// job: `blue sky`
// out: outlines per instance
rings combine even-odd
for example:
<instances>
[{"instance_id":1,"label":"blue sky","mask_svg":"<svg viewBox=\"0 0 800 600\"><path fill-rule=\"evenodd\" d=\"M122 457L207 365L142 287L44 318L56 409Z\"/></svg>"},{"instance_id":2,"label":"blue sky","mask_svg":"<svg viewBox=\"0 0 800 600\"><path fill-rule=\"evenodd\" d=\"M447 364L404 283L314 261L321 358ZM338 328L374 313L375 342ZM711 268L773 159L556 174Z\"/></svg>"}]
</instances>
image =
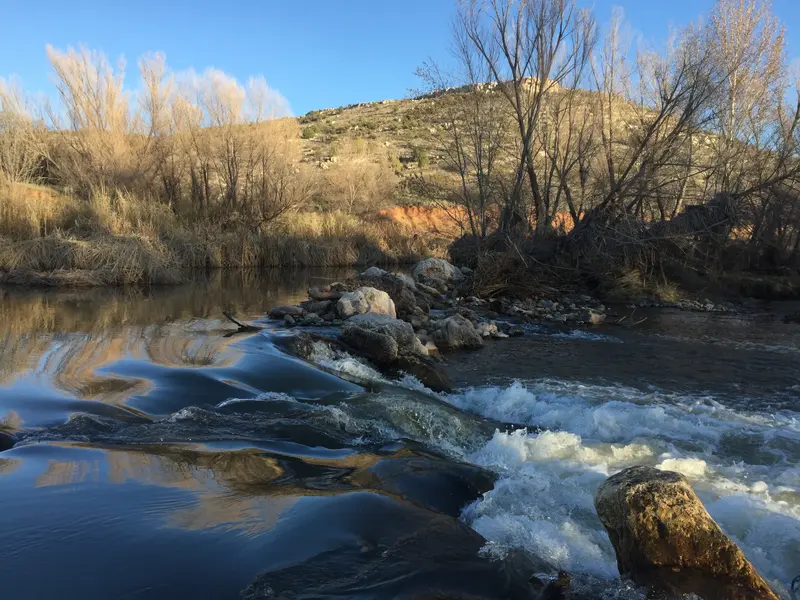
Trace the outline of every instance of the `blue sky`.
<instances>
[{"instance_id":1,"label":"blue sky","mask_svg":"<svg viewBox=\"0 0 800 600\"><path fill-rule=\"evenodd\" d=\"M34 3L21 0L0 0L0 76L18 75L27 89L51 93L45 44L61 48L82 44L105 52L111 59L124 55L133 74L137 57L148 51L162 51L173 70L219 68L244 81L251 75L264 75L269 84L287 97L296 115L313 109L406 96L409 89L419 85L412 72L427 58L447 59L453 0L407 0L398 3L381 0L245 0L238 2L167 0L142 0L138 2L40 0ZM713 0L597 0L580 4L593 6L599 23L608 21L613 5L622 6L634 30L648 40L662 40L670 24L683 24L711 8ZM800 0L773 0L774 11L787 26L789 56L800 57Z\"/></svg>"}]
</instances>

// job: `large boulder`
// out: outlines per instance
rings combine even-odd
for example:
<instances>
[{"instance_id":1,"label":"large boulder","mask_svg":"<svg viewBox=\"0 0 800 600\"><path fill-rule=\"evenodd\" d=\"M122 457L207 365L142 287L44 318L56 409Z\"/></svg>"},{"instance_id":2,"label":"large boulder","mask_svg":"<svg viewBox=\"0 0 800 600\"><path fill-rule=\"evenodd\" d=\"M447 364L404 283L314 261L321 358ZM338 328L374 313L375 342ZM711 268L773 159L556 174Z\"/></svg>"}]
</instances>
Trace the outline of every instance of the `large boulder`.
<instances>
[{"instance_id":1,"label":"large boulder","mask_svg":"<svg viewBox=\"0 0 800 600\"><path fill-rule=\"evenodd\" d=\"M464 274L456 267L443 259L431 258L417 263L413 269L412 274L414 281L433 286L438 289L450 287L464 279Z\"/></svg>"},{"instance_id":2,"label":"large boulder","mask_svg":"<svg viewBox=\"0 0 800 600\"><path fill-rule=\"evenodd\" d=\"M396 310L395 305L390 296L385 292L372 287L362 286L351 292L347 292L343 293L337 302L337 312L343 319L347 319L356 315L369 313L389 315L392 319L396 317Z\"/></svg>"},{"instance_id":3,"label":"large boulder","mask_svg":"<svg viewBox=\"0 0 800 600\"><path fill-rule=\"evenodd\" d=\"M695 594L706 600L779 600L737 546L727 537L713 520L685 478L679 473L638 466L627 469L607 479L599 488L595 497L595 507L615 549L620 574L630 576L633 580L658 592L680 597L684 594Z\"/></svg>"},{"instance_id":4,"label":"large boulder","mask_svg":"<svg viewBox=\"0 0 800 600\"><path fill-rule=\"evenodd\" d=\"M411 278L391 273L377 267L371 267L356 278L357 284L364 286L368 286L386 292L395 304L397 314L405 316L427 313L430 309L430 298L428 294L418 289L415 282Z\"/></svg>"},{"instance_id":5,"label":"large boulder","mask_svg":"<svg viewBox=\"0 0 800 600\"><path fill-rule=\"evenodd\" d=\"M378 365L388 365L394 363L400 355L408 355L412 354L427 355L426 351L418 339L410 323L382 314L361 314L348 319L345 323L341 338L347 344L359 352L365 355Z\"/></svg>"},{"instance_id":6,"label":"large boulder","mask_svg":"<svg viewBox=\"0 0 800 600\"><path fill-rule=\"evenodd\" d=\"M438 328L433 334L433 340L437 347L445 350L468 349L477 349L483 347L483 342L481 334L475 327L470 320L459 314L456 314L445 319L438 324Z\"/></svg>"},{"instance_id":7,"label":"large boulder","mask_svg":"<svg viewBox=\"0 0 800 600\"><path fill-rule=\"evenodd\" d=\"M439 392L452 392L452 385L448 377L428 354L427 349L423 346L409 323L380 314L364 314L352 317L345 322L341 340L352 350L368 359L380 369L394 373L405 372L414 376L430 389Z\"/></svg>"}]
</instances>

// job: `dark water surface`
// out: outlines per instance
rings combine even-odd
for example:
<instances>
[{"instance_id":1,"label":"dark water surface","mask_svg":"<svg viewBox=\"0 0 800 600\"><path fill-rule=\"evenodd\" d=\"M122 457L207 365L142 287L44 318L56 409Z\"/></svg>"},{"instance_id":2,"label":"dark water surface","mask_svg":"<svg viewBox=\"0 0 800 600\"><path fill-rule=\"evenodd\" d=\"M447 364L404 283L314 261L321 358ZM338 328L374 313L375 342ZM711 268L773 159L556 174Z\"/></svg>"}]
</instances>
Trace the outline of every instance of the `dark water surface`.
<instances>
[{"instance_id":1,"label":"dark water surface","mask_svg":"<svg viewBox=\"0 0 800 600\"><path fill-rule=\"evenodd\" d=\"M613 551L592 508L593 491L606 476L632 464L650 464L686 473L711 512L777 589L786 594L786 582L800 570L800 327L780 322L785 306L760 308L746 315L712 315L639 309L630 321L647 320L633 328L610 326L588 330L530 327L524 338L490 342L484 351L449 356L447 367L461 390L451 395L429 395L412 379L390 384L362 362L320 348L312 364L284 355L274 341L286 332L262 318L271 306L299 302L309 286L349 276L348 271L226 274L180 287L126 293L103 290L48 293L0 289L0 447L16 446L0 453L0 574L5 598L157 599L194 598L419 598L468 592L479 598L529 598L526 568L547 576L565 568L576 575L576 586L594 597L641 598L616 580ZM266 330L252 335L235 335L222 310L265 324Z\"/></svg>"}]
</instances>

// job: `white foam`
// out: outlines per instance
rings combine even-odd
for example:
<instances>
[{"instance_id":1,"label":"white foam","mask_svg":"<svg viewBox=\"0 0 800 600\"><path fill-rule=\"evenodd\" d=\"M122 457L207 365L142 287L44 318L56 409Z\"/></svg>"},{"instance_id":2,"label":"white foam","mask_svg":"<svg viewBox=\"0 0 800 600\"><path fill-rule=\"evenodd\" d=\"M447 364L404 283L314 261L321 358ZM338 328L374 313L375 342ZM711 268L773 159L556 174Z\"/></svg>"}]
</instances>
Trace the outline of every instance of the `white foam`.
<instances>
[{"instance_id":1,"label":"white foam","mask_svg":"<svg viewBox=\"0 0 800 600\"><path fill-rule=\"evenodd\" d=\"M364 362L348 354L334 350L328 344L321 342L315 342L313 346L314 351L311 360L315 363L333 372L367 381L384 382L388 382L379 372Z\"/></svg>"},{"instance_id":2,"label":"white foam","mask_svg":"<svg viewBox=\"0 0 800 600\"><path fill-rule=\"evenodd\" d=\"M464 511L463 519L489 540L494 552L513 547L529 549L562 570L603 578L613 578L617 574L613 549L593 507L594 491L606 477L636 463L682 472L690 481L712 515L775 588L786 594L788 580L800 573L800 430L797 413L786 411L776 414L735 411L708 397L688 397L617 387L590 386L556 381L537 381L502 387L472 389L445 397L453 405L497 420L549 429L538 434L522 428L510 433L497 432L486 445L466 458L499 473L497 486Z\"/></svg>"},{"instance_id":3,"label":"white foam","mask_svg":"<svg viewBox=\"0 0 800 600\"><path fill-rule=\"evenodd\" d=\"M289 395L284 393L272 392L263 392L252 398L231 398L221 402L215 406L218 408L222 408L242 403L255 402L253 401L270 402L279 401L292 402L296 402L296 399Z\"/></svg>"},{"instance_id":4,"label":"white foam","mask_svg":"<svg viewBox=\"0 0 800 600\"><path fill-rule=\"evenodd\" d=\"M581 329L576 329L574 330L554 333L549 336L550 337L558 339L581 340L617 343L623 343L622 339L609 335L596 333Z\"/></svg>"},{"instance_id":5,"label":"white foam","mask_svg":"<svg viewBox=\"0 0 800 600\"><path fill-rule=\"evenodd\" d=\"M694 458L669 458L664 460L655 467L659 469L681 473L689 478L699 479L706 475L708 470L708 466L705 460Z\"/></svg>"},{"instance_id":6,"label":"white foam","mask_svg":"<svg viewBox=\"0 0 800 600\"><path fill-rule=\"evenodd\" d=\"M421 392L432 393L417 378L406 373L397 381L390 381L374 368L362 360L349 354L332 349L329 345L323 342L315 342L313 347L314 351L311 357L312 362L332 372L364 381L394 385Z\"/></svg>"}]
</instances>

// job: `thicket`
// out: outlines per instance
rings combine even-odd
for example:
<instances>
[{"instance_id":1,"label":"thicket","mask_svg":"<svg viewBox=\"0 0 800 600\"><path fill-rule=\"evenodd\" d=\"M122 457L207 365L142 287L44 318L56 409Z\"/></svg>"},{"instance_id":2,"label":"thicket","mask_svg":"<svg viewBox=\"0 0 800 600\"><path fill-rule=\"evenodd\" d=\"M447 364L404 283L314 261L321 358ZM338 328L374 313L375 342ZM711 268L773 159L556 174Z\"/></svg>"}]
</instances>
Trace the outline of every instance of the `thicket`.
<instances>
[{"instance_id":1,"label":"thicket","mask_svg":"<svg viewBox=\"0 0 800 600\"><path fill-rule=\"evenodd\" d=\"M800 98L786 52L784 28L772 13L768 2L760 0L722 0L699 22L673 31L662 48L635 43L619 9L602 33L590 11L579 7L574 0L460 0L453 30L454 71L446 71L434 62L419 69L429 97L446 90L457 90L464 101L445 103L445 126L439 142L447 167L459 178L456 188L429 178L430 195L444 199L469 235L452 248L459 261L487 260L487 286L496 287L491 280L530 284L532 276L563 282L582 278L596 283L636 279L640 284L694 281L694 288L744 269L787 275L800 268L800 155Z\"/></svg>"},{"instance_id":2,"label":"thicket","mask_svg":"<svg viewBox=\"0 0 800 600\"><path fill-rule=\"evenodd\" d=\"M0 79L0 270L15 272L4 280L104 283L172 282L180 279L180 268L283 266L325 266L410 260L431 250L406 232L376 215L378 206L389 204L397 181L388 156L371 153L371 146L359 140L345 140L336 160L325 167L303 160L302 132L285 99L261 78L252 78L244 85L220 71L172 73L161 55L147 55L138 62L139 81L135 93L125 88L125 63L111 64L103 54L83 48L61 51L47 47L58 96L53 102L38 101L26 94L18 82ZM57 277L29 276L28 271L59 272ZM84 277L66 276L65 271L84 273ZM355 216L371 211L367 220ZM313 211L324 207L325 215Z\"/></svg>"}]
</instances>

